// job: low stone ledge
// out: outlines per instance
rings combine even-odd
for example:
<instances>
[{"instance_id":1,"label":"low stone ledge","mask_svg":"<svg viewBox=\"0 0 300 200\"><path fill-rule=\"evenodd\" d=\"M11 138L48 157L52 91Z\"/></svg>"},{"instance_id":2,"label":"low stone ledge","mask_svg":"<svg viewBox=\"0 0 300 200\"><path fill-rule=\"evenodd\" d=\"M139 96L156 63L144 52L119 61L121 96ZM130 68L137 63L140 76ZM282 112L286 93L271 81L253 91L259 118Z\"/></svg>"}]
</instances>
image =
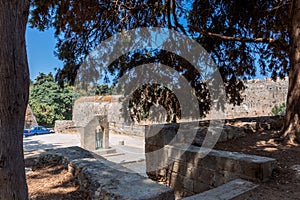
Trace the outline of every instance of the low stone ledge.
<instances>
[{"instance_id":1,"label":"low stone ledge","mask_svg":"<svg viewBox=\"0 0 300 200\"><path fill-rule=\"evenodd\" d=\"M170 200L175 199L173 190L165 186L161 185L130 170L104 159L96 159L92 153L79 147L70 147L66 148L56 149L25 156L25 163L27 160L27 166L43 165L47 164L58 163L65 165L69 172L78 177L80 188L88 194L88 199L98 199L139 200L141 199L146 200ZM100 158L100 156L96 157Z\"/></svg>"},{"instance_id":2,"label":"low stone ledge","mask_svg":"<svg viewBox=\"0 0 300 200\"><path fill-rule=\"evenodd\" d=\"M229 125L217 126L211 126L209 130L206 122L200 123L202 122L188 122L187 123L183 123L177 124L178 123L146 125L145 131L146 143L147 144L146 151L149 147L151 152L156 149L161 149L165 145L169 144L172 141L176 140L176 143L188 143L197 146L202 146L203 142L207 136L212 136L216 132L220 134L219 139L218 137L217 142L224 142L246 136L245 127L238 127ZM178 134L179 127L182 134ZM213 123L214 121L209 122Z\"/></svg>"},{"instance_id":3,"label":"low stone ledge","mask_svg":"<svg viewBox=\"0 0 300 200\"><path fill-rule=\"evenodd\" d=\"M177 144L173 145L165 145L163 152L152 152L152 155L146 153L146 159L147 175L153 179L173 188L177 197L186 197L191 195L200 193L219 186L235 179L241 178L255 182L264 182L270 179L272 172L275 167L276 160L272 158L244 154L242 153L214 150L208 151L208 149L182 144Z\"/></svg>"},{"instance_id":4,"label":"low stone ledge","mask_svg":"<svg viewBox=\"0 0 300 200\"><path fill-rule=\"evenodd\" d=\"M223 173L226 172L227 176L237 177L249 180L256 182L263 182L268 181L271 176L272 176L272 172L275 166L276 160L272 158L253 155L235 152L216 150L212 149L207 155L207 149L194 146L190 146L182 144L177 145L173 146L166 145L166 149L168 149L168 155L169 159L172 159L172 155L176 155L176 152L181 155L180 160L185 163L193 163L188 167L193 167L201 169L212 170Z\"/></svg>"}]
</instances>

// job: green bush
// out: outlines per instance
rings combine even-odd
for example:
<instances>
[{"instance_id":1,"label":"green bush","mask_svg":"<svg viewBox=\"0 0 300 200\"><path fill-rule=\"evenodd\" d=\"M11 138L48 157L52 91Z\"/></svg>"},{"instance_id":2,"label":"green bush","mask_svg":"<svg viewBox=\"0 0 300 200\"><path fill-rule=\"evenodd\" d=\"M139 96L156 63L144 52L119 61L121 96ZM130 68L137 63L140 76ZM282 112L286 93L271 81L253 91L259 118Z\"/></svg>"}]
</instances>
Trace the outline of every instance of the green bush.
<instances>
[{"instance_id":1,"label":"green bush","mask_svg":"<svg viewBox=\"0 0 300 200\"><path fill-rule=\"evenodd\" d=\"M272 109L271 114L274 115L285 115L286 108L286 104L284 103L280 104L282 105L278 105L276 104Z\"/></svg>"},{"instance_id":2,"label":"green bush","mask_svg":"<svg viewBox=\"0 0 300 200\"><path fill-rule=\"evenodd\" d=\"M62 88L56 83L52 74L51 73L47 74L40 73L36 79L32 83L30 89L30 94L29 103L39 125L42 125L48 127L53 127L56 120L67 120L72 119L72 109L73 101L75 94L70 86L66 86Z\"/></svg>"}]
</instances>

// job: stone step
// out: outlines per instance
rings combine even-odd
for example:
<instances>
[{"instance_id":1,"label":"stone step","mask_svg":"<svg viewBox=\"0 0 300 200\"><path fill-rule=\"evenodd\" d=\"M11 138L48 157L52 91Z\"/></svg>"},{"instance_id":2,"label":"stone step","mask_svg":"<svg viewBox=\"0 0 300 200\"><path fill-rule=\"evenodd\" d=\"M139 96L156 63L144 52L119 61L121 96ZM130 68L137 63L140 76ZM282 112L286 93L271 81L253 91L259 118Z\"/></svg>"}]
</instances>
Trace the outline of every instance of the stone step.
<instances>
[{"instance_id":1,"label":"stone step","mask_svg":"<svg viewBox=\"0 0 300 200\"><path fill-rule=\"evenodd\" d=\"M105 158L109 157L118 156L122 156L126 154L123 153L110 153L112 154L108 154L100 155Z\"/></svg>"},{"instance_id":2,"label":"stone step","mask_svg":"<svg viewBox=\"0 0 300 200\"><path fill-rule=\"evenodd\" d=\"M189 167L187 163L193 163L192 170L198 169L201 173L198 173L200 180L201 178L201 174L204 175L208 172L214 172L213 175L216 175L215 179L219 180L211 185L216 187L235 179L240 178L255 182L265 182L269 180L272 175L272 172L276 165L276 160L272 158L253 155L246 154L242 153L225 151L211 149L207 149L199 147L194 146L190 146L182 144L176 144L178 145L171 146L167 145L165 149L168 149L168 158L175 160L178 155L182 155L178 162L183 170ZM222 176L220 178L218 174Z\"/></svg>"},{"instance_id":3,"label":"stone step","mask_svg":"<svg viewBox=\"0 0 300 200\"><path fill-rule=\"evenodd\" d=\"M234 180L229 182L218 187L199 194L184 198L181 200L230 200L257 187L258 187L258 185L248 181L241 179L236 179Z\"/></svg>"},{"instance_id":4,"label":"stone step","mask_svg":"<svg viewBox=\"0 0 300 200\"><path fill-rule=\"evenodd\" d=\"M107 149L101 149L93 151L95 153L102 156L105 155L109 154L113 154L117 153L116 149L114 148L109 148Z\"/></svg>"}]
</instances>

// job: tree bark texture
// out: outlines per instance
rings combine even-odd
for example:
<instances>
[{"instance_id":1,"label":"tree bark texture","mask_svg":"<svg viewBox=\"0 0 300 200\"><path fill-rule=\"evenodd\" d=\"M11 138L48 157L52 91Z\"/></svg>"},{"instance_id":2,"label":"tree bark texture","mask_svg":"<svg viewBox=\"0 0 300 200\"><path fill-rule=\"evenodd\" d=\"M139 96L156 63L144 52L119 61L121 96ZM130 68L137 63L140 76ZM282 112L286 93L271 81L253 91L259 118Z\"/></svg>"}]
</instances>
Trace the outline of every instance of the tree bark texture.
<instances>
[{"instance_id":1,"label":"tree bark texture","mask_svg":"<svg viewBox=\"0 0 300 200\"><path fill-rule=\"evenodd\" d=\"M19 200L28 199L27 185L26 183L24 167L23 146L23 133L26 107L28 102L29 84L29 75L26 50L25 37L26 25L28 17L29 7L29 0L0 0L0 200L21 199Z\"/></svg>"},{"instance_id":2,"label":"tree bark texture","mask_svg":"<svg viewBox=\"0 0 300 200\"><path fill-rule=\"evenodd\" d=\"M286 115L284 127L283 132L285 137L288 142L295 143L300 143L300 0L294 0L291 10L291 18L292 20L290 26L291 45L290 46L290 61L291 67L289 73L289 82L287 99L286 108Z\"/></svg>"}]
</instances>

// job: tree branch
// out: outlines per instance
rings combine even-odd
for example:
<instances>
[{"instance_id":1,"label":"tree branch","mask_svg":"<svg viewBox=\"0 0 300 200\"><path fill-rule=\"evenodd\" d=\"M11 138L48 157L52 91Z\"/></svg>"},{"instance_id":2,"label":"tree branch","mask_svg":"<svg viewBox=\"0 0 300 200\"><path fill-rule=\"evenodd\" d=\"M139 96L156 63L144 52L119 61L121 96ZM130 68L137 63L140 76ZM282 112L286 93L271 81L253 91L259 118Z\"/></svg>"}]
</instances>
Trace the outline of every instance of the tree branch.
<instances>
[{"instance_id":1,"label":"tree branch","mask_svg":"<svg viewBox=\"0 0 300 200\"><path fill-rule=\"evenodd\" d=\"M220 34L213 33L202 30L196 27L188 26L190 30L203 34L205 36L213 38L217 38L222 40L231 41L245 42L250 43L266 43L271 44L276 42L277 40L270 38L249 38L237 37L227 36Z\"/></svg>"},{"instance_id":2,"label":"tree branch","mask_svg":"<svg viewBox=\"0 0 300 200\"><path fill-rule=\"evenodd\" d=\"M178 21L176 13L176 1L174 0L172 0L172 11L174 19L175 26L179 27L180 30L185 34L186 34L186 32L184 28Z\"/></svg>"},{"instance_id":3,"label":"tree branch","mask_svg":"<svg viewBox=\"0 0 300 200\"><path fill-rule=\"evenodd\" d=\"M143 5L136 7L131 7L125 4L121 4L119 5L127 10L132 11L140 10L145 8L145 5Z\"/></svg>"},{"instance_id":4,"label":"tree branch","mask_svg":"<svg viewBox=\"0 0 300 200\"><path fill-rule=\"evenodd\" d=\"M166 4L167 8L167 13L168 23L168 27L170 30L172 25L171 20L171 12L170 14L171 10L170 12L171 8L171 4L170 0L167 0L166 2L167 6Z\"/></svg>"}]
</instances>

